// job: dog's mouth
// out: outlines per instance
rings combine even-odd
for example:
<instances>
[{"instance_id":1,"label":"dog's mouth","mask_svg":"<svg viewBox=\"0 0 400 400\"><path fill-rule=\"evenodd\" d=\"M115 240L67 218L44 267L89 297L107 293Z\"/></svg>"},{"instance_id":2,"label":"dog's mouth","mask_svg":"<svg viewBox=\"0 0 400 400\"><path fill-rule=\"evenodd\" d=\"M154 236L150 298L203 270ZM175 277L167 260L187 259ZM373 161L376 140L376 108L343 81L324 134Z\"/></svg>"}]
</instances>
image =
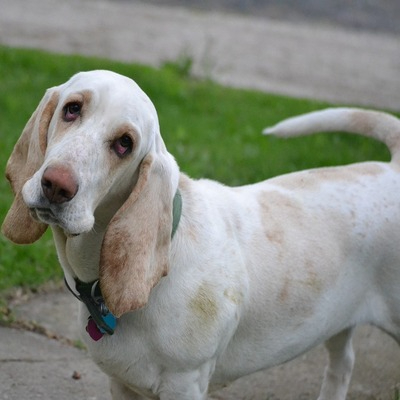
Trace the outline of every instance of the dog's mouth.
<instances>
[{"instance_id":1,"label":"dog's mouth","mask_svg":"<svg viewBox=\"0 0 400 400\"><path fill-rule=\"evenodd\" d=\"M75 237L80 235L80 233L75 233L71 232L65 228L65 226L62 222L54 213L50 208L29 208L32 217L36 220L40 222L44 223L48 225L56 225L63 229L65 235L70 238L71 237Z\"/></svg>"},{"instance_id":2,"label":"dog's mouth","mask_svg":"<svg viewBox=\"0 0 400 400\"><path fill-rule=\"evenodd\" d=\"M41 222L45 223L49 225L59 224L59 220L58 219L54 214L52 210L48 208L30 208L30 212L33 218Z\"/></svg>"}]
</instances>

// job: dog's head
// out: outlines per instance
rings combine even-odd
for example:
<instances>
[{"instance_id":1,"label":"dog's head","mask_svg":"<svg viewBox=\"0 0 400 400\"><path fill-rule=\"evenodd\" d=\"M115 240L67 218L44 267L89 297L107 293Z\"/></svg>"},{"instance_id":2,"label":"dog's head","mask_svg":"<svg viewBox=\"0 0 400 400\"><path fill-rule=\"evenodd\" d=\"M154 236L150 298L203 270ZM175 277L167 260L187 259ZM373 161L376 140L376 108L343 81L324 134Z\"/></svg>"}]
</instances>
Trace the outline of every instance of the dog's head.
<instances>
[{"instance_id":1,"label":"dog's head","mask_svg":"<svg viewBox=\"0 0 400 400\"><path fill-rule=\"evenodd\" d=\"M8 161L6 175L11 184L15 198L2 226L3 232L10 240L20 244L27 244L38 240L49 225L59 226L71 241L74 237L97 229L105 231L101 253L99 269L101 287L108 307L116 315L141 307L146 303L150 290L168 270L168 255L172 225L172 200L178 184L179 174L178 168L173 158L167 151L160 135L157 115L154 106L137 84L130 79L108 71L91 71L77 74L63 85L49 89L28 122Z\"/></svg>"}]
</instances>

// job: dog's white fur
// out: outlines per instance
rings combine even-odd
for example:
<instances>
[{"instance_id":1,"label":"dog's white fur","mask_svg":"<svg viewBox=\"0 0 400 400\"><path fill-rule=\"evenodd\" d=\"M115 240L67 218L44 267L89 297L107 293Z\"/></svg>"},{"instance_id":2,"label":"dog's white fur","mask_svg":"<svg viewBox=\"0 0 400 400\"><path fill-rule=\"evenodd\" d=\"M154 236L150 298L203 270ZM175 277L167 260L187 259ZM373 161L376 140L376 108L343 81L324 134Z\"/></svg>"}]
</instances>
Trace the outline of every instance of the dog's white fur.
<instances>
[{"instance_id":1,"label":"dog's white fur","mask_svg":"<svg viewBox=\"0 0 400 400\"><path fill-rule=\"evenodd\" d=\"M16 197L3 226L3 233L17 243L28 243L37 240L49 224L52 229L61 265L71 286L75 277L87 282L99 278L107 306L119 317L115 333L95 342L84 332L89 311L81 303L80 322L83 338L94 360L111 378L111 391L114 399L201 400L215 386L292 359L324 341L331 356L318 400L345 400L354 360L351 338L353 328L360 324L375 324L400 342L400 170L399 166L400 124L396 118L383 113L353 109L330 109L285 121L266 133L290 136L330 130L351 131L384 140L392 153L392 162L373 162L298 172L251 185L233 188L208 180L193 180L182 174L173 158L167 151L160 135L156 111L148 98L132 80L107 71L93 71L76 75L63 85L50 89L27 125L9 160L7 173ZM77 181L78 192L69 202L50 204L42 192L41 181L46 168L61 166ZM172 199L178 186L183 200L182 217L176 234L171 241ZM134 139L133 152L122 159L115 154L112 143L127 132ZM65 121L63 115L65 104L78 100L82 106L81 114L76 121ZM28 209L41 223L32 220Z\"/></svg>"}]
</instances>

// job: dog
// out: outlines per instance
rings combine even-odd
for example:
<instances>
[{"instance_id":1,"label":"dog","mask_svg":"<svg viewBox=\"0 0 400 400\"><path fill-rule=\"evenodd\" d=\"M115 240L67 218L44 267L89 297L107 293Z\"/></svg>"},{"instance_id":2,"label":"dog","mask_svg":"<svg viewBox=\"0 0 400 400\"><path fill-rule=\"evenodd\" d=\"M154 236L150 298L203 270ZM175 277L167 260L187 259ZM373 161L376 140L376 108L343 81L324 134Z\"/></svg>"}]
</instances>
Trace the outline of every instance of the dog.
<instances>
[{"instance_id":1,"label":"dog","mask_svg":"<svg viewBox=\"0 0 400 400\"><path fill-rule=\"evenodd\" d=\"M16 243L25 244L36 242L50 225L67 285L80 302L79 324L84 341L93 359L110 378L111 395L115 399L202 400L214 388L251 373L284 363L325 341L330 356L318 400L344 400L346 396L354 362L351 340L353 329L360 324L374 324L400 342L400 123L396 117L381 112L345 108L329 109L286 120L263 133L290 137L325 131L353 132L383 141L391 152L391 162L370 162L291 173L254 184L231 188L210 180L194 180L183 174L162 140L155 106L133 80L109 71L90 71L76 74L66 83L48 90L28 122L9 159L6 173L15 197L2 226L4 235Z\"/></svg>"}]
</instances>

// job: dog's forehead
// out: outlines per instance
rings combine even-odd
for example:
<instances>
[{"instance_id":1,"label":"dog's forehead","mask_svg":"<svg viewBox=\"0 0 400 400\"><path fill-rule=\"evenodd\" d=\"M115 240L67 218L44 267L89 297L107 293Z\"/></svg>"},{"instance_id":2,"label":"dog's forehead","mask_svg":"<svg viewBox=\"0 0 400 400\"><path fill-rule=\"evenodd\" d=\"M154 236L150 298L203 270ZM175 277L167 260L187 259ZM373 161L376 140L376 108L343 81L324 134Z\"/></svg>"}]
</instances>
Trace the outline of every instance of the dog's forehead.
<instances>
[{"instance_id":1,"label":"dog's forehead","mask_svg":"<svg viewBox=\"0 0 400 400\"><path fill-rule=\"evenodd\" d=\"M156 112L153 104L149 98L134 80L125 76L110 71L102 70L82 72L75 75L68 81L60 87L61 93L62 101L68 101L68 98L72 96L76 93L83 93L88 92L92 94L93 101L103 106L110 107L121 110L123 113L127 110L133 110L145 113L149 113L154 117Z\"/></svg>"},{"instance_id":2,"label":"dog's forehead","mask_svg":"<svg viewBox=\"0 0 400 400\"><path fill-rule=\"evenodd\" d=\"M80 72L71 77L64 85L66 90L68 89L73 90L81 90L90 89L102 91L103 90L109 90L113 88L117 90L128 91L128 90L134 93L138 93L142 92L138 85L131 79L125 76L110 71L102 70L96 70L94 71Z\"/></svg>"}]
</instances>

